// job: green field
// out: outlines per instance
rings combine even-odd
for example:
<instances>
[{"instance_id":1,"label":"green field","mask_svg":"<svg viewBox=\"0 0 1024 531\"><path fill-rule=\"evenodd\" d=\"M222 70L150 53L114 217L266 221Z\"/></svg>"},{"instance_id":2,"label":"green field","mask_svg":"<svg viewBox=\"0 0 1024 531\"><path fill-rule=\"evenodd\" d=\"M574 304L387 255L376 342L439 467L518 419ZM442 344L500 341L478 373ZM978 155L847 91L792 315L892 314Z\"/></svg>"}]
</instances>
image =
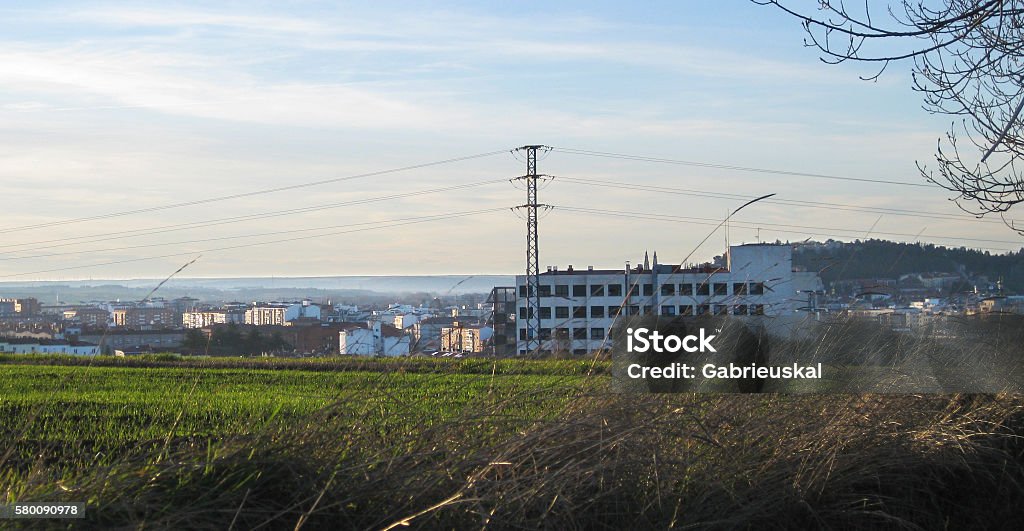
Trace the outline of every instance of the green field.
<instances>
[{"instance_id":1,"label":"green field","mask_svg":"<svg viewBox=\"0 0 1024 531\"><path fill-rule=\"evenodd\" d=\"M376 359L211 359L158 356L125 359L0 356L0 495L7 501L86 501L86 521L46 522L54 526L215 529L376 528L512 528L779 527L908 528L993 526L1016 521L1024 476L1024 447L1018 436L1024 423L1024 397L1004 395L900 396L843 395L821 396L680 394L676 395L621 394L608 391L607 363L590 361ZM0 525L39 524L10 520Z\"/></svg>"},{"instance_id":2,"label":"green field","mask_svg":"<svg viewBox=\"0 0 1024 531\"><path fill-rule=\"evenodd\" d=\"M86 440L101 446L131 444L138 441L177 436L221 436L252 433L277 423L300 420L328 406L342 410L353 422L370 423L395 429L424 427L465 414L467 410L486 409L501 401L509 413L531 418L555 410L583 384L583 377L523 375L437 374L358 371L330 372L234 369L76 367L59 366L5 366L0 369L0 416L14 433L25 439L69 443Z\"/></svg>"}]
</instances>

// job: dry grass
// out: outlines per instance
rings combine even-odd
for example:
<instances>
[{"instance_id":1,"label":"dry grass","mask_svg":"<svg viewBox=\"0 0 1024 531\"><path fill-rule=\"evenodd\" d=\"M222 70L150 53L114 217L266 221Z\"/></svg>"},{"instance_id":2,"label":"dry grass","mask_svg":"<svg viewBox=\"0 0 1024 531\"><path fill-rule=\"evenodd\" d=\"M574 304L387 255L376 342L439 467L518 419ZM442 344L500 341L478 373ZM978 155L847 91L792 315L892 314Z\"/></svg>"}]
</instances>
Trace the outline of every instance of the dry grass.
<instances>
[{"instance_id":1,"label":"dry grass","mask_svg":"<svg viewBox=\"0 0 1024 531\"><path fill-rule=\"evenodd\" d=\"M304 423L226 441L176 440L164 448L141 450L107 467L87 470L55 483L54 468L41 463L20 482L19 499L90 500L90 524L141 528L242 529L441 527L594 529L599 528L772 528L815 527L868 528L1004 527L1019 518L1024 470L1020 433L1024 400L1017 396L914 396L632 395L601 393L578 397L558 419L536 422L524 429L518 419L503 418L500 406L412 435L382 431L370 426L340 432L330 407Z\"/></svg>"}]
</instances>

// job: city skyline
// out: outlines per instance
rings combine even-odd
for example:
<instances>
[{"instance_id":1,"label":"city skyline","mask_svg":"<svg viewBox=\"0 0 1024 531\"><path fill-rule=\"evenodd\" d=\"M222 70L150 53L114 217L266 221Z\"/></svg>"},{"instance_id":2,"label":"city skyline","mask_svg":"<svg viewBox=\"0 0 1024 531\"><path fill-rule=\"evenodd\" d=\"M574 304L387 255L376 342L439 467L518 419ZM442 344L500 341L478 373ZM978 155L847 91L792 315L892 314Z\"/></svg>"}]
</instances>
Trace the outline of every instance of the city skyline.
<instances>
[{"instance_id":1,"label":"city skyline","mask_svg":"<svg viewBox=\"0 0 1024 531\"><path fill-rule=\"evenodd\" d=\"M540 223L541 264L616 266L654 249L666 261L706 261L726 248L723 230L698 245L725 214L752 197L772 192L780 202L759 204L737 215L730 229L730 241L880 238L1005 251L1020 249L1024 240L994 217L976 221L950 203L944 189L863 181L923 182L913 162L928 162L949 121L923 112L906 67L893 66L877 83L859 81L863 67L823 65L812 50L803 48L800 24L773 9L739 1L717 6L655 2L641 7L581 2L480 7L469 3L375 3L373 7L328 5L219 7L182 3L161 5L51 2L24 8L1 7L3 35L0 56L0 175L9 203L0 231L0 281L165 277L199 254L182 276L203 277L493 273L514 274L523 271L524 226L509 208L524 202L523 192L505 181L523 173L523 162L507 151L532 142L558 147L540 161L540 172L557 176L541 193L541 201L557 206ZM585 155L572 149L859 179L840 180ZM377 176L349 177L494 151L505 153ZM237 222L165 230L168 226L286 211L298 212ZM73 223L60 222L194 201L200 204ZM331 183L257 195L248 193L334 179ZM209 249L280 239L280 243L209 252ZM130 238L124 232L150 228L164 231ZM246 197L202 204L205 199L242 194ZM826 207L820 203L868 207L860 210Z\"/></svg>"}]
</instances>

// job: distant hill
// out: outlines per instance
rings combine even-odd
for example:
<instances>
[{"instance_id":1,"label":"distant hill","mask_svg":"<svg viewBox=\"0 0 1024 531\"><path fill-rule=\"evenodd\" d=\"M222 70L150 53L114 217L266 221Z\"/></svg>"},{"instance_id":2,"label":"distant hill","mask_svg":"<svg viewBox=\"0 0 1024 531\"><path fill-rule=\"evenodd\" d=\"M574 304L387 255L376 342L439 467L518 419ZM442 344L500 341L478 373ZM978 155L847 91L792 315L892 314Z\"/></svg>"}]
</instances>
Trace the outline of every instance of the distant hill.
<instances>
[{"instance_id":1,"label":"distant hill","mask_svg":"<svg viewBox=\"0 0 1024 531\"><path fill-rule=\"evenodd\" d=\"M828 285L835 280L862 278L897 278L903 274L931 272L960 273L972 278L981 275L993 282L1002 277L1006 290L1013 292L1024 292L1024 248L1006 255L994 255L989 252L963 248L953 248L930 244L899 243L883 240L870 239L865 241L841 242L833 240L796 244L794 254L794 265L810 271L821 271L822 280Z\"/></svg>"},{"instance_id":2,"label":"distant hill","mask_svg":"<svg viewBox=\"0 0 1024 531\"><path fill-rule=\"evenodd\" d=\"M315 300L358 301L365 303L394 302L396 296L415 294L438 296L489 293L493 287L514 285L514 275L420 275L413 276L276 277L222 278L175 278L167 282L154 296L168 298L191 296L206 301L296 300L307 297ZM0 282L0 297L35 297L49 305L57 301L72 302L99 300L137 300L145 296L159 283L160 279L126 279L116 280Z\"/></svg>"}]
</instances>

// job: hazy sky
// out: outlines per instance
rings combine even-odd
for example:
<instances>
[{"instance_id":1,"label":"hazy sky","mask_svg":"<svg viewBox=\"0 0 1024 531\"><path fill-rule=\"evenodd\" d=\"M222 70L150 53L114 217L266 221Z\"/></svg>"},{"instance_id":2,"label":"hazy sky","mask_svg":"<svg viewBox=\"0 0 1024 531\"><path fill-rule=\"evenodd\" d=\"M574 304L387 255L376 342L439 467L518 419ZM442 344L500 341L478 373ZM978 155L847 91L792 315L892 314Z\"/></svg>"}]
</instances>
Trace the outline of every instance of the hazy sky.
<instances>
[{"instance_id":1,"label":"hazy sky","mask_svg":"<svg viewBox=\"0 0 1024 531\"><path fill-rule=\"evenodd\" d=\"M524 172L523 162L508 153L446 165L185 207L59 225L55 222L293 185L533 144L873 179L922 182L913 162L929 160L950 119L926 115L911 88L908 66L894 66L875 84L857 80L868 71L858 65L826 66L809 50L798 24L775 10L744 2L376 2L342 5L310 2L132 3L37 2L29 7L0 7L0 172L5 212L0 220L0 280L164 277L206 249L184 276L515 273L524 269L524 222L507 208L524 202L523 191L506 182L359 204L336 204L516 177ZM957 214L958 210L939 189L860 183L580 156L554 150L541 161L540 170L557 178L541 191L541 201L558 206L700 218L688 222L606 216L556 208L541 220L541 264L616 267L656 249L664 262L685 258L720 219L743 200L580 185L575 178L753 197L770 192L783 199ZM851 239L868 235L908 241L921 240L997 250L1020 249L1023 240L998 222L885 214L761 203L738 214L730 236L736 242L764 240ZM332 208L147 234L141 230L320 206ZM693 255L704 260L722 251L725 235L720 230ZM379 228L383 222L399 222L488 209L474 216ZM271 240L281 243L218 251L209 249ZM296 238L355 229L372 229L314 238Z\"/></svg>"}]
</instances>

